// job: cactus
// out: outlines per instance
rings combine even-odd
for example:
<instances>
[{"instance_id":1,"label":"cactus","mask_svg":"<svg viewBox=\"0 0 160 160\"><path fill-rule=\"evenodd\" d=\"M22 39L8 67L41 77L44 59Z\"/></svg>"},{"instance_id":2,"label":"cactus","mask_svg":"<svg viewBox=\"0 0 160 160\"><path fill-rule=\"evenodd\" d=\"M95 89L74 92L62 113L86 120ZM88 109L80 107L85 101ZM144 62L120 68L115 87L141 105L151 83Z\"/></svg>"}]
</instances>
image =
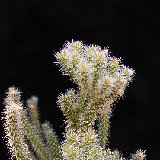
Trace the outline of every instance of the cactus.
<instances>
[{"instance_id":1,"label":"cactus","mask_svg":"<svg viewBox=\"0 0 160 160\"><path fill-rule=\"evenodd\" d=\"M106 145L108 142L110 119L113 103L122 97L126 88L132 80L134 74L134 70L125 66L121 63L121 59L115 58L110 55L107 48L101 50L101 47L93 45L88 46L83 44L81 41L74 41L70 42L66 42L63 49L56 53L55 56L57 61L56 64L60 66L60 69L64 75L68 75L73 82L77 84L77 90L73 89L68 89L66 93L58 95L57 105L62 111L67 120L65 122L66 124L64 137L64 141L60 142L55 132L52 128L48 121L40 124L38 110L38 97L31 97L27 102L27 107L25 107L21 101L21 93L16 87L10 87L6 93L4 115L4 127L6 135L7 143L12 159L16 158L18 160L120 160L124 159L118 150L114 150L106 149ZM139 150L134 154L132 154L130 160L144 160L146 156L144 151ZM94 129L95 121L98 121L98 128Z\"/></svg>"}]
</instances>

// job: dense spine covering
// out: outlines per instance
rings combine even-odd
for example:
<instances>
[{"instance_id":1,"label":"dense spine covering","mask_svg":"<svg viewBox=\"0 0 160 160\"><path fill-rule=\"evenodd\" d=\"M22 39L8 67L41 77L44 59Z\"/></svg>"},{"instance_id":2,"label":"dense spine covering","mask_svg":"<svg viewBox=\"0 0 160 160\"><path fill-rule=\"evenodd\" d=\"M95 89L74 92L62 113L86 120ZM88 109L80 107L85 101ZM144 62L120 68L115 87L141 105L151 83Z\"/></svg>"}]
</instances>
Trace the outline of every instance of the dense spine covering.
<instances>
[{"instance_id":1,"label":"dense spine covering","mask_svg":"<svg viewBox=\"0 0 160 160\"><path fill-rule=\"evenodd\" d=\"M109 120L111 112L111 111L110 107L109 109L103 111L103 114L102 112L99 118L98 116L98 123L99 121L98 126L99 129L98 130L99 142L101 147L105 148L107 141L108 143L109 132L109 128L110 122Z\"/></svg>"},{"instance_id":2,"label":"dense spine covering","mask_svg":"<svg viewBox=\"0 0 160 160\"><path fill-rule=\"evenodd\" d=\"M60 94L58 97L57 103L59 107L68 120L65 121L66 125L64 137L66 139L60 143L56 134L48 122L41 124L39 120L38 108L38 98L33 96L27 102L27 109L25 109L20 101L20 92L12 86L7 93L7 97L5 100L5 123L4 125L9 147L13 157L16 157L17 160L82 160L125 160L117 150L113 151L106 149L106 144L108 141L110 121L110 117L112 112L112 106L119 98L123 96L125 90L134 75L134 70L123 65L120 59L111 56L107 48L101 50L101 47L93 45L88 46L83 44L81 41L74 41L70 42L66 42L63 49L55 54L57 62L54 62L59 65L61 70L64 75L69 75L72 81L77 84L78 88L77 91L73 89L68 89L65 94ZM144 160L146 156L142 150L138 150L135 154L132 154L130 160ZM98 130L94 129L96 119L98 123Z\"/></svg>"},{"instance_id":3,"label":"dense spine covering","mask_svg":"<svg viewBox=\"0 0 160 160\"><path fill-rule=\"evenodd\" d=\"M4 111L5 117L4 116L5 120L4 126L6 135L7 143L7 145L10 151L12 160L13 159L15 158L18 160L27 160L25 159L31 160L35 160L35 158L33 154L29 149L29 148L25 139L24 132L25 132L24 127L22 121L23 117L22 113L23 115L22 109L23 111L22 104L20 101L20 93L18 90L18 89L13 88L9 88L5 102L6 107Z\"/></svg>"},{"instance_id":4,"label":"dense spine covering","mask_svg":"<svg viewBox=\"0 0 160 160\"><path fill-rule=\"evenodd\" d=\"M27 105L29 113L29 120L34 128L34 129L37 135L38 133L40 137L41 135L42 137L41 133L42 129L41 131L41 125L39 119L38 107L37 109L38 105L38 98L36 96L32 96L31 98L27 100Z\"/></svg>"},{"instance_id":5,"label":"dense spine covering","mask_svg":"<svg viewBox=\"0 0 160 160\"><path fill-rule=\"evenodd\" d=\"M14 87L10 87L7 93L7 97L5 100L5 108L4 112L5 118L4 116L5 121L4 126L7 140L7 144L11 154L13 160L15 158L18 160L38 160L36 159L45 160L51 160L55 159L52 155L48 149L48 147L43 138L45 135L42 131L39 120L38 116L37 105L37 98L33 97L27 101L27 104L29 108L25 109L24 109L23 105L20 101L20 91ZM54 138L53 141L55 140L56 145L54 146L55 148L54 152L59 154L60 156L61 152L60 153L59 149L57 153L58 146L56 138Z\"/></svg>"},{"instance_id":6,"label":"dense spine covering","mask_svg":"<svg viewBox=\"0 0 160 160\"><path fill-rule=\"evenodd\" d=\"M55 132L55 130L54 132L49 123L50 122L46 122L42 124L42 128L44 136L46 141L46 145L50 154L51 154L52 158L52 159L61 160L62 160L61 148L60 147L58 138Z\"/></svg>"},{"instance_id":7,"label":"dense spine covering","mask_svg":"<svg viewBox=\"0 0 160 160\"><path fill-rule=\"evenodd\" d=\"M28 117L27 116L25 112L23 115L22 121L24 125L25 133L25 134L27 138L30 142L33 148L34 152L36 152L37 156L41 158L43 160L51 160L52 158L51 154L49 152L46 147L44 143L44 141L40 135L41 134L37 134L37 132L34 128L29 121Z\"/></svg>"}]
</instances>

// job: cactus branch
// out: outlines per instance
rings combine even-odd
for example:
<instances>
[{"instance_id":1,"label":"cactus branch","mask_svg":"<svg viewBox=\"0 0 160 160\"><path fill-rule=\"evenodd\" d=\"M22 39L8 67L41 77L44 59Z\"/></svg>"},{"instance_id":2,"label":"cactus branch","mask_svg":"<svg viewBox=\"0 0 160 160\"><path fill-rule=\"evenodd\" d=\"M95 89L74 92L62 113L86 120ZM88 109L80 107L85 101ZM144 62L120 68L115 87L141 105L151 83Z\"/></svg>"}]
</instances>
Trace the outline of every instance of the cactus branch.
<instances>
[{"instance_id":1,"label":"cactus branch","mask_svg":"<svg viewBox=\"0 0 160 160\"><path fill-rule=\"evenodd\" d=\"M24 107L21 101L21 92L17 89L13 87L9 88L5 99L4 120L5 120L4 127L7 140L7 144L11 153L12 159L16 158L18 160L122 160L126 160L122 156L119 151L115 150L106 149L106 145L109 141L110 118L112 111L112 107L115 101L116 101L124 95L125 90L131 81L135 73L134 70L122 64L121 59L111 56L107 48L102 49L100 46L92 45L85 45L80 41L65 42L66 43L61 51L54 54L57 60L56 64L60 65L60 70L64 75L68 75L73 82L77 85L77 89L68 89L65 93L61 93L58 97L57 104L66 118L65 125L64 141L60 142L55 132L52 128L49 122L41 123L39 118L38 105L38 97L32 96L27 102L27 107ZM145 160L146 156L144 151L138 150L135 154L131 154L130 160ZM99 122L96 130L94 127L96 120Z\"/></svg>"}]
</instances>

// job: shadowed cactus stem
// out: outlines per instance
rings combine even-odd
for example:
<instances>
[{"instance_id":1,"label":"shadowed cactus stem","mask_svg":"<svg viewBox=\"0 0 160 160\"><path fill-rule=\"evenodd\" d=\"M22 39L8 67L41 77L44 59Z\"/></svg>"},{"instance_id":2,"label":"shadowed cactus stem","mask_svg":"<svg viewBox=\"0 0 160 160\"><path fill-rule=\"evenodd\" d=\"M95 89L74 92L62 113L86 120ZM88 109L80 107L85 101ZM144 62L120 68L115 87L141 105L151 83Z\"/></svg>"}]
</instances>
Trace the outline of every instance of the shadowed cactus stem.
<instances>
[{"instance_id":1,"label":"shadowed cactus stem","mask_svg":"<svg viewBox=\"0 0 160 160\"><path fill-rule=\"evenodd\" d=\"M106 149L106 143L108 143L109 129L113 103L122 97L126 88L132 80L134 74L134 70L122 64L120 59L113 57L109 54L108 49L101 49L101 47L93 45L88 46L83 44L81 41L72 41L65 44L63 49L55 54L56 59L62 73L69 76L72 81L77 84L77 90L73 89L68 89L63 95L62 93L58 96L57 105L62 111L67 120L65 122L66 124L64 136L65 140L60 143L56 134L49 123L47 122L41 124L39 120L38 107L38 97L32 96L27 102L27 108L23 107L23 103L21 101L21 92L17 89L13 87L9 88L5 101L4 117L5 121L4 126L7 140L7 144L13 158L20 160L124 160L119 151L115 150ZM146 156L142 150L138 150L135 154L132 154L130 160L144 160ZM95 121L98 121L97 130L94 129Z\"/></svg>"}]
</instances>

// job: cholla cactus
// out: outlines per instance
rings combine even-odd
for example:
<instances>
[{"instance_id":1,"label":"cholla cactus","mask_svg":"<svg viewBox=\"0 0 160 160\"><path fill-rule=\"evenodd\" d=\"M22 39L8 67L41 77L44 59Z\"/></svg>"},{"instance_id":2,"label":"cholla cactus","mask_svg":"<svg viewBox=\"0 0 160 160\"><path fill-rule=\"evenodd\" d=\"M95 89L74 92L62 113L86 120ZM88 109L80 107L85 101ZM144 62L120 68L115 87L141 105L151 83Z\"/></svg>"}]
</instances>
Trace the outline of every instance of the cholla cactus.
<instances>
[{"instance_id":1,"label":"cholla cactus","mask_svg":"<svg viewBox=\"0 0 160 160\"><path fill-rule=\"evenodd\" d=\"M134 70L127 67L122 64L120 59L113 57L109 54L108 49L101 49L101 47L92 45L88 47L79 41L72 41L65 44L63 49L55 54L57 60L56 64L60 65L60 69L64 75L69 75L72 81L77 84L78 88L77 90L71 89L67 90L65 94L60 94L57 103L59 107L63 112L66 117L65 140L60 143L54 131L48 122L41 124L39 120L38 109L38 97L31 97L27 102L27 108L24 108L22 102L20 101L21 93L19 90L13 87L9 88L5 102L4 117L5 121L4 125L7 141L12 157L18 160L87 160L125 160L117 150L112 151L105 146L108 141L110 120L109 122L113 103L123 96L125 89L131 81L134 74ZM136 153L131 155L131 160L145 160L145 153L139 149ZM94 129L96 119L98 122L98 130Z\"/></svg>"}]
</instances>

